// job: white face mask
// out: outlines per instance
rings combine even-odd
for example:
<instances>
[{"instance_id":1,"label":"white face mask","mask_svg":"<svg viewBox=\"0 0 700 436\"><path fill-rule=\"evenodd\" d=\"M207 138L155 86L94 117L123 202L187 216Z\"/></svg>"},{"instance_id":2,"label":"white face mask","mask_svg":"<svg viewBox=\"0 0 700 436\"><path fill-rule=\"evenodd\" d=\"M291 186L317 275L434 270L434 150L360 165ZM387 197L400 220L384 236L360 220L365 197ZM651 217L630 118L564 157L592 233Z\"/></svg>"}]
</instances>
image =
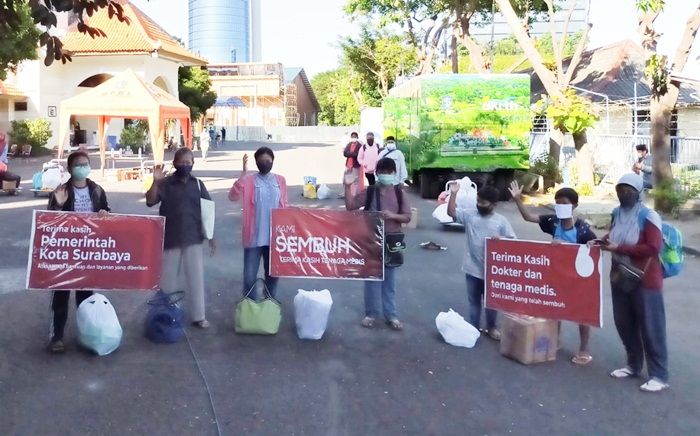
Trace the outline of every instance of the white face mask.
<instances>
[{"instance_id":1,"label":"white face mask","mask_svg":"<svg viewBox=\"0 0 700 436\"><path fill-rule=\"evenodd\" d=\"M558 219L565 219L572 218L573 216L573 205L569 204L555 204L555 212Z\"/></svg>"},{"instance_id":2,"label":"white face mask","mask_svg":"<svg viewBox=\"0 0 700 436\"><path fill-rule=\"evenodd\" d=\"M393 142L388 142L386 145L386 147L390 150L392 150L396 148L396 144Z\"/></svg>"}]
</instances>

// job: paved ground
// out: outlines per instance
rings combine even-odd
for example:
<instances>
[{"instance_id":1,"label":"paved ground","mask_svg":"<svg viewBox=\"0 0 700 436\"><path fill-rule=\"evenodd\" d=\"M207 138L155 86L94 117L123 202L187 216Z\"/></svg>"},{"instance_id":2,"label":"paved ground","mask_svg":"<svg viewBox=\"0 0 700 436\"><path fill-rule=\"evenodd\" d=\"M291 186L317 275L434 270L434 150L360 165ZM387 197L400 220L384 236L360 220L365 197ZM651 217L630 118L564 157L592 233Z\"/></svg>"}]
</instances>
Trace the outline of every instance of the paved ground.
<instances>
[{"instance_id":1,"label":"paved ground","mask_svg":"<svg viewBox=\"0 0 700 436\"><path fill-rule=\"evenodd\" d=\"M233 334L232 313L241 286L242 252L239 240L240 207L227 201L226 192L237 172L243 151L256 145L228 145L226 151L214 152L210 162L196 164L195 173L203 177L217 202L219 254L207 264L207 308L212 327L209 331L189 331L191 343L208 382L223 435L323 435L406 434L415 435L512 434L700 434L700 384L698 323L700 262L690 257L684 274L665 283L672 389L657 396L638 392L639 380L612 381L606 373L624 362L622 347L612 324L609 290L605 287L605 328L593 332L593 363L582 369L567 362L578 343L575 327L567 324L563 329L563 348L556 362L526 367L499 356L496 343L483 339L471 350L448 346L439 338L434 322L436 314L451 307L464 314L467 306L464 279L459 269L464 242L462 233L442 230L431 220L432 202L411 197L420 214L419 228L406 236L410 251L399 276L398 306L406 329L398 334L383 327L372 330L361 329L362 291L358 282L283 280L279 292L285 312L281 331L276 337L249 337ZM47 335L49 294L20 291L24 280L31 211L46 204L25 194L18 198L0 197L0 246L3 250L0 291L0 435L101 435L144 434L213 435L218 434L205 388L187 344L153 345L142 336L146 294L109 293L125 331L122 347L114 354L100 359L76 349L73 316L67 331L68 353L55 357L42 350ZM340 207L340 201L314 202L300 198L302 175L313 174L328 184L338 180L342 167L337 146L301 145L273 145L277 153L276 170L286 175L293 186L290 195L293 203L317 207ZM329 288L335 300L325 338L315 343L296 339L291 302L297 288ZM106 185L114 211L128 213L155 213L146 208L136 182ZM522 238L545 239L536 227L522 222L511 202L499 206ZM422 251L416 245L429 239L449 247L445 252ZM14 168L29 176L39 164L32 162Z\"/></svg>"}]
</instances>

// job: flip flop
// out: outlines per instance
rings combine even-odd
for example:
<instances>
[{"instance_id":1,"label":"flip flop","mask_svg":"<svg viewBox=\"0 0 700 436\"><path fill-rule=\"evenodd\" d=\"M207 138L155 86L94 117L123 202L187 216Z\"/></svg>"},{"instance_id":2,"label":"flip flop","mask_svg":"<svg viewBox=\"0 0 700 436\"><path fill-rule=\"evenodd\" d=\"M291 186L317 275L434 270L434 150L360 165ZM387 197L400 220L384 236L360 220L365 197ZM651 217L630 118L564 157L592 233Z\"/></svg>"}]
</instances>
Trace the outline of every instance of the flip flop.
<instances>
[{"instance_id":1,"label":"flip flop","mask_svg":"<svg viewBox=\"0 0 700 436\"><path fill-rule=\"evenodd\" d=\"M577 365L582 366L588 365L593 359L593 357L589 354L584 355L576 354L571 360L571 362Z\"/></svg>"},{"instance_id":2,"label":"flip flop","mask_svg":"<svg viewBox=\"0 0 700 436\"><path fill-rule=\"evenodd\" d=\"M436 250L434 251L442 250L446 250L447 248L435 243L431 241L427 242L424 242L418 245L422 248L429 250Z\"/></svg>"}]
</instances>

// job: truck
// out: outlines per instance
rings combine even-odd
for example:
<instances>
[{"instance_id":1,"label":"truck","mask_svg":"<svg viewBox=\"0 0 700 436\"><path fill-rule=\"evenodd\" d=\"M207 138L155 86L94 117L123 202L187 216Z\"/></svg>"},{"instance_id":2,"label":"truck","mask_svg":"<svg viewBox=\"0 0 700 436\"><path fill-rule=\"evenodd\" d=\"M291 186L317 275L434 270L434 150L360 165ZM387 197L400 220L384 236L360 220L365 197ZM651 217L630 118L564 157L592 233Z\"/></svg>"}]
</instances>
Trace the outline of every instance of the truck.
<instances>
[{"instance_id":1,"label":"truck","mask_svg":"<svg viewBox=\"0 0 700 436\"><path fill-rule=\"evenodd\" d=\"M449 180L469 176L478 186L493 185L499 190L503 199L507 198L507 188L516 170L527 170L529 166L529 133L531 129L530 92L530 77L526 74L437 74L414 77L392 88L382 104L384 135L395 137L399 148L405 154L409 176L419 186L422 198L436 198Z\"/></svg>"}]
</instances>

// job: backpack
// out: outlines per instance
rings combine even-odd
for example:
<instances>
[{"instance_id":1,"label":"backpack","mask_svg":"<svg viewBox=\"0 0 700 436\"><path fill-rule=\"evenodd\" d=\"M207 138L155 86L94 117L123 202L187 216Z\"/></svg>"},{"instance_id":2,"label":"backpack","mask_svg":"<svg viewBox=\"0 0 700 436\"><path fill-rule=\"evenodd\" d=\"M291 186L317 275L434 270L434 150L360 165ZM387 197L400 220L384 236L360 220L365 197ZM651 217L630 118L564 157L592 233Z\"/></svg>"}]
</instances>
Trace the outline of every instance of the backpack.
<instances>
[{"instance_id":1,"label":"backpack","mask_svg":"<svg viewBox=\"0 0 700 436\"><path fill-rule=\"evenodd\" d=\"M376 206L376 211L381 211L381 207L379 197L377 193L376 185L369 185L366 191L366 199L364 209L366 211L370 211L372 200L376 195L377 202ZM394 185L394 188L397 199L399 212L401 212L403 204L403 191L400 185Z\"/></svg>"},{"instance_id":2,"label":"backpack","mask_svg":"<svg viewBox=\"0 0 700 436\"><path fill-rule=\"evenodd\" d=\"M682 233L674 226L663 221L661 231L663 240L663 244L659 258L662 267L664 279L678 275L682 271L684 262L684 255L682 237ZM647 207L643 206L638 217L638 225L642 230L651 210ZM612 213L613 222L619 214L619 208L615 208Z\"/></svg>"}]
</instances>

